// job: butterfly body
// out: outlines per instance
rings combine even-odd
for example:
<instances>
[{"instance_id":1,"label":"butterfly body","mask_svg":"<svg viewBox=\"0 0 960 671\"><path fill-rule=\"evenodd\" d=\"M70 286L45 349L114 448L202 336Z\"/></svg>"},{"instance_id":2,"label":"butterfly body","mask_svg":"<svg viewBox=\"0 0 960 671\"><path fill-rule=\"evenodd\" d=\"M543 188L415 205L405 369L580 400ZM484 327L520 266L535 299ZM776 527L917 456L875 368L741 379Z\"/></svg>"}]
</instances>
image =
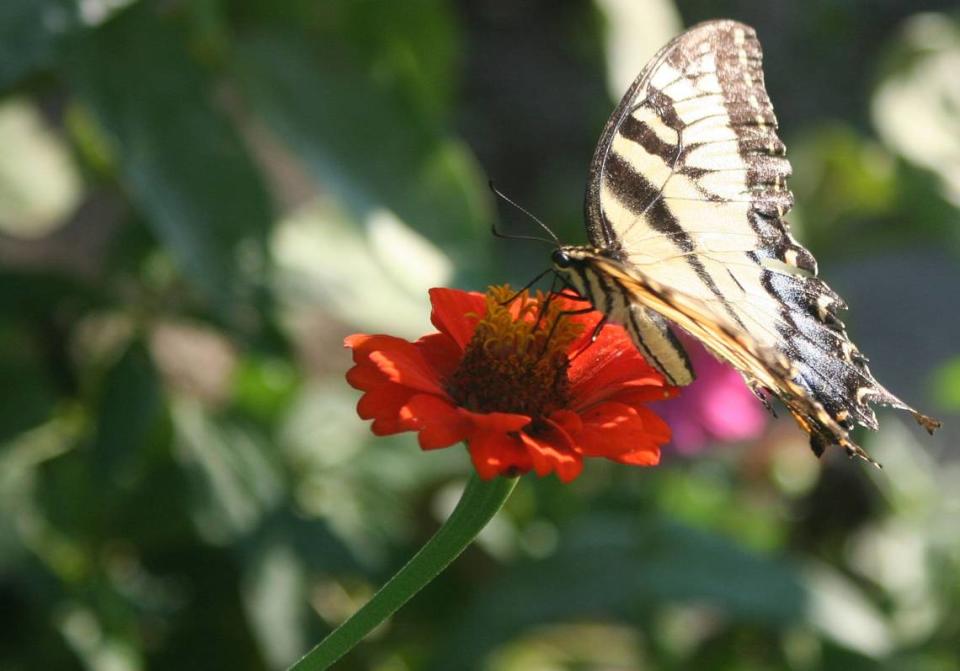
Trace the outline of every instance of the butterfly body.
<instances>
[{"instance_id":1,"label":"butterfly body","mask_svg":"<svg viewBox=\"0 0 960 671\"><path fill-rule=\"evenodd\" d=\"M784 218L794 202L786 183L791 168L764 85L759 42L750 26L721 19L694 26L661 49L634 82L604 128L591 165L584 210L590 245L560 247L553 255L553 268L568 286L628 331L638 348L671 384L682 386L694 381L694 370L669 324L679 327L702 342L713 354L735 366L754 390L778 395L810 437L817 455L832 443L843 446L850 454L870 458L848 435L856 423L877 429L871 402L907 409L930 431L939 424L915 411L883 387L872 376L863 357L848 336L836 313L847 306L818 276L814 256L794 239Z\"/></svg>"}]
</instances>

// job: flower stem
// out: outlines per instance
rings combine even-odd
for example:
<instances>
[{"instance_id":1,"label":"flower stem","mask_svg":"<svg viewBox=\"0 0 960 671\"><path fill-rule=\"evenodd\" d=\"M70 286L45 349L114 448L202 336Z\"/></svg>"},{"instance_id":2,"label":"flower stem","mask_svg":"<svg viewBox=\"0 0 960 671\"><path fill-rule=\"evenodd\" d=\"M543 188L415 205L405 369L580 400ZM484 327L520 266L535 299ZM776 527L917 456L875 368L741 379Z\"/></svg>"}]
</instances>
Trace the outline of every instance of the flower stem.
<instances>
[{"instance_id":1,"label":"flower stem","mask_svg":"<svg viewBox=\"0 0 960 671\"><path fill-rule=\"evenodd\" d=\"M473 475L456 507L448 519L427 543L361 608L291 667L287 671L321 671L328 668L363 639L366 635L390 616L445 569L475 538L506 501L516 484L517 478L498 477L486 482Z\"/></svg>"}]
</instances>

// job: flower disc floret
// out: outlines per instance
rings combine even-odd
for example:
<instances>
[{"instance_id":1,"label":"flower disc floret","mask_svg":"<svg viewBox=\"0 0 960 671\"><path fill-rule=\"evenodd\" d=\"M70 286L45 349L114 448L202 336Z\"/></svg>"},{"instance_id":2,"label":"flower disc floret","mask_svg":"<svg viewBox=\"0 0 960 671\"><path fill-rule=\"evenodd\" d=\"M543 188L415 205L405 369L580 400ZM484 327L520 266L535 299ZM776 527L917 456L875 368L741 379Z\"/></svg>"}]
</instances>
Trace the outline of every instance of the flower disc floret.
<instances>
[{"instance_id":1,"label":"flower disc floret","mask_svg":"<svg viewBox=\"0 0 960 671\"><path fill-rule=\"evenodd\" d=\"M479 320L458 367L446 382L445 387L453 400L463 407L476 412L508 412L528 415L536 420L566 406L570 399L568 346L583 332L583 324L563 317L556 301L546 301L542 293L532 298L525 292L511 300L509 287L492 287L485 297L486 312Z\"/></svg>"}]
</instances>

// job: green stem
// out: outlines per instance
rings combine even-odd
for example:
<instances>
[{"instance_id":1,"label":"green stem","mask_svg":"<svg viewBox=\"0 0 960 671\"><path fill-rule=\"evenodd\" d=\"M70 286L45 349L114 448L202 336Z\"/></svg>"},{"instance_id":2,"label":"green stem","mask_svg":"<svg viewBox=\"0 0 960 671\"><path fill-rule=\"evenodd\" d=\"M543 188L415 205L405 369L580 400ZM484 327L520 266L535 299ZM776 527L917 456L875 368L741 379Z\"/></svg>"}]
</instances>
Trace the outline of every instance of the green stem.
<instances>
[{"instance_id":1,"label":"green stem","mask_svg":"<svg viewBox=\"0 0 960 671\"><path fill-rule=\"evenodd\" d=\"M444 524L424 546L361 608L291 667L287 671L321 671L328 668L356 645L371 631L390 616L445 569L475 538L506 501L516 484L517 478L498 477L485 482L474 475L469 482L456 508Z\"/></svg>"}]
</instances>

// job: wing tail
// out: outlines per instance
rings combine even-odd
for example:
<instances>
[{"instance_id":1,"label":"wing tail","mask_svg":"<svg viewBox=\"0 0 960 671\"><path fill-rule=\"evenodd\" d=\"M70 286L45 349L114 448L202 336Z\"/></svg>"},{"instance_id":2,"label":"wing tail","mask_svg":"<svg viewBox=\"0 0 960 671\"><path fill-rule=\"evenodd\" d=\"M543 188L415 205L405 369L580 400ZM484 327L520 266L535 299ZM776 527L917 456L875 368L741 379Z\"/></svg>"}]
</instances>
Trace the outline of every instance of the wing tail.
<instances>
[{"instance_id":1,"label":"wing tail","mask_svg":"<svg viewBox=\"0 0 960 671\"><path fill-rule=\"evenodd\" d=\"M803 383L797 367L780 351L763 345L704 301L667 287L612 260L597 257L592 260L598 266L597 271L614 278L624 289L633 304L675 324L699 340L717 357L728 362L741 371L751 387L768 389L783 402L802 429L810 436L811 448L819 457L829 445L841 446L849 454L879 466L851 437L852 422L848 408L827 408ZM930 433L940 426L940 422L916 411L876 384L855 401L859 406L869 400L879 401L908 411Z\"/></svg>"}]
</instances>

